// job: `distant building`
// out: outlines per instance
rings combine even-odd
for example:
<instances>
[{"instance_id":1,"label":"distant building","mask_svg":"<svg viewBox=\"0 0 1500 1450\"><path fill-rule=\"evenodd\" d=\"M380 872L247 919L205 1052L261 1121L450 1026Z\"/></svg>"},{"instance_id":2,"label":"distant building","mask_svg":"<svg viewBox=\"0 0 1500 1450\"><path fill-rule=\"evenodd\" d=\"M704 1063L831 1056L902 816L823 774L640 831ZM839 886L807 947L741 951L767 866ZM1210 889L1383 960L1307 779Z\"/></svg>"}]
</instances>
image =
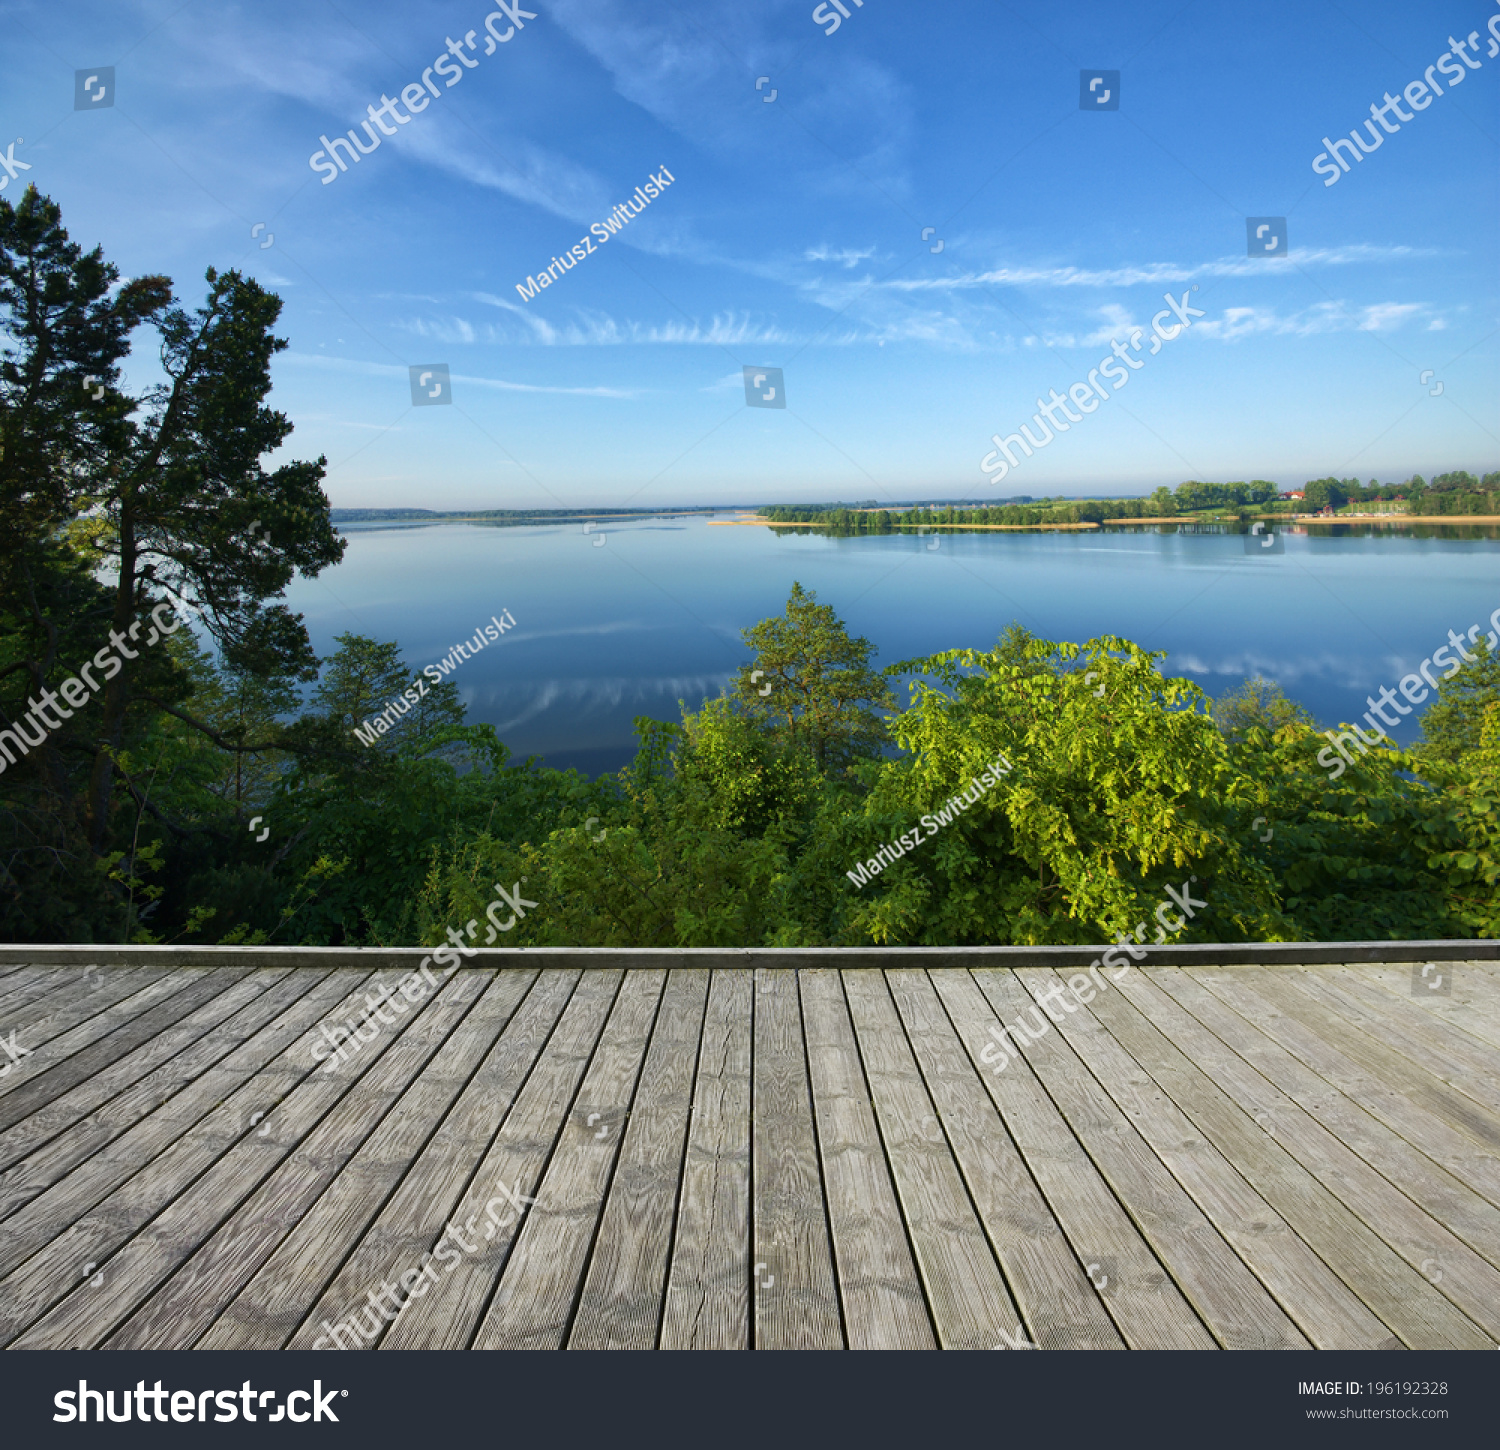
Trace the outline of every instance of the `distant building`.
<instances>
[{"instance_id":1,"label":"distant building","mask_svg":"<svg viewBox=\"0 0 1500 1450\"><path fill-rule=\"evenodd\" d=\"M1278 496L1284 500L1301 500L1305 498L1305 491L1301 490L1296 490L1284 493Z\"/></svg>"}]
</instances>

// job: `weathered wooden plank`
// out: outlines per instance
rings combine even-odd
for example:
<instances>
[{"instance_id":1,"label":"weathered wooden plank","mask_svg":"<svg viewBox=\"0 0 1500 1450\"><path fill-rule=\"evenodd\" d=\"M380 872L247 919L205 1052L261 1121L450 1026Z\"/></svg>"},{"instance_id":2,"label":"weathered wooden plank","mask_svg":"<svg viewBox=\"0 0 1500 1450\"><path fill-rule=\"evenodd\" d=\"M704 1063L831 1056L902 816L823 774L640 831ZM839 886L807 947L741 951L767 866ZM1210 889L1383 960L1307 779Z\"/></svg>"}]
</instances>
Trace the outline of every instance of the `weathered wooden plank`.
<instances>
[{"instance_id":1,"label":"weathered wooden plank","mask_svg":"<svg viewBox=\"0 0 1500 1450\"><path fill-rule=\"evenodd\" d=\"M934 1349L937 1343L895 1193L839 974L828 969L799 973L812 1093L834 1251L836 1277L850 1349Z\"/></svg>"},{"instance_id":2,"label":"weathered wooden plank","mask_svg":"<svg viewBox=\"0 0 1500 1450\"><path fill-rule=\"evenodd\" d=\"M143 1121L304 995L325 976L324 972L259 969L250 977L159 1036L0 1135L0 1161L11 1164L0 1175L0 1219L5 1218L87 1158Z\"/></svg>"},{"instance_id":3,"label":"weathered wooden plank","mask_svg":"<svg viewBox=\"0 0 1500 1450\"><path fill-rule=\"evenodd\" d=\"M149 984L172 974L166 965L125 969L107 977L97 971L86 979L72 969L52 967L32 968L0 998L0 1020L6 1034L18 1026L22 1037L32 1041L47 1040L57 1035L54 1030L44 1039L37 1035L42 1026L67 1015L69 1027L87 1019L106 1006L129 998Z\"/></svg>"},{"instance_id":4,"label":"weathered wooden plank","mask_svg":"<svg viewBox=\"0 0 1500 1450\"><path fill-rule=\"evenodd\" d=\"M933 1105L902 1027L883 973L845 972L845 990L876 1113L938 1341L944 1349L999 1349L1003 1336L1034 1342L1006 1283L945 1140L935 1142L920 1130L923 1123L936 1120Z\"/></svg>"},{"instance_id":5,"label":"weathered wooden plank","mask_svg":"<svg viewBox=\"0 0 1500 1450\"><path fill-rule=\"evenodd\" d=\"M329 1192L336 1192L336 1209L316 1222L324 1231L348 1198L335 1189L373 1137L401 1133L394 1114L425 1076L493 978L489 972L473 971L459 975L388 1023L389 1047L366 1064L351 1087L290 1153L283 1151L268 1172L249 1155L237 1165L221 1159L205 1182L219 1181L215 1207L227 1200L230 1209L209 1217L209 1198L196 1188L162 1213L149 1227L156 1249L145 1264L132 1254L127 1269L141 1285L177 1280L136 1336L121 1326L102 1341L102 1347L117 1347L131 1339L163 1348L187 1348L228 1296ZM273 1135L290 1123L279 1113L267 1119ZM433 1126L431 1119L411 1125L419 1135ZM154 1294L143 1289L136 1302L150 1304ZM384 984L395 986L394 974Z\"/></svg>"},{"instance_id":6,"label":"weathered wooden plank","mask_svg":"<svg viewBox=\"0 0 1500 1450\"><path fill-rule=\"evenodd\" d=\"M666 972L638 968L628 975L582 1082L569 1129L559 1139L505 1266L502 1282L507 1298L493 1298L480 1322L472 1346L476 1349L559 1349L566 1342L593 1246L663 993ZM587 1119L594 1113L612 1128L602 1141ZM583 1131L579 1131L578 1114L584 1117Z\"/></svg>"},{"instance_id":7,"label":"weathered wooden plank","mask_svg":"<svg viewBox=\"0 0 1500 1450\"><path fill-rule=\"evenodd\" d=\"M67 975L75 977L67 991L58 991L30 1003L18 1013L0 1015L8 1032L19 1020L21 1039L35 1045L55 1044L63 1034L86 1023L114 1005L135 999L149 987L172 979L183 980L183 970L159 966L118 969L110 973L97 973L85 981L67 969ZM161 998L163 987L154 998L141 999L141 1007ZM117 1016L113 1021L126 1020Z\"/></svg>"},{"instance_id":8,"label":"weathered wooden plank","mask_svg":"<svg viewBox=\"0 0 1500 1450\"><path fill-rule=\"evenodd\" d=\"M1306 1133L1299 1142L1308 1164L1292 1152L1299 1125L1289 1118L1287 1136L1266 1134L1219 1084L1234 1083L1269 1100L1275 1091L1220 1042L1145 983L1131 983L1131 972L1116 991L1098 994L1092 1010L1124 1051L1166 1092L1179 1110L1344 1284L1360 1305L1412 1348L1482 1348L1490 1342L1472 1322L1370 1228L1359 1212L1371 1214L1378 1208L1401 1215L1410 1232L1423 1216L1376 1175L1348 1176L1340 1186L1355 1202L1353 1211L1318 1178L1334 1169L1326 1147L1337 1140L1318 1141ZM1201 1068L1147 1016L1137 998L1154 1006L1205 1058ZM1362 1166L1344 1160L1339 1167Z\"/></svg>"},{"instance_id":9,"label":"weathered wooden plank","mask_svg":"<svg viewBox=\"0 0 1500 1450\"><path fill-rule=\"evenodd\" d=\"M1369 1323L1416 1346L1486 1341L1500 1326L1500 1164L1471 1130L1409 1100L1412 1080L1482 1115L1489 1110L1487 1018L1462 999L1403 999L1410 973L1380 966L1285 968L1261 997L1255 969L1145 969L1044 1033L1000 1073L980 1057L997 1017L1014 1021L1047 971L978 973L893 965L887 972L761 971L673 972L659 996L645 971L464 973L329 1078L310 1056L324 1012L348 1013L364 974L245 973L127 969L61 977L31 1001L69 1063L98 1048L102 1062L0 1132L0 1291L0 1344L226 1348L324 1347L333 1322L363 1311L380 1347L527 1345L707 1347L1024 1342L1147 1346L1306 1344L1286 1310L1323 1343L1370 1342ZM370 1305L430 1259L431 1292L390 1317ZM541 1200L530 1211L481 1225L484 1210L519 1194ZM1008 1308L982 1336L963 1317L1004 1296ZM180 1012L181 988L211 974L215 990ZM1361 1334L1340 1338L1328 1325L1359 1316ZM776 1264L762 1244L793 1245Z\"/></svg>"},{"instance_id":10,"label":"weathered wooden plank","mask_svg":"<svg viewBox=\"0 0 1500 1450\"><path fill-rule=\"evenodd\" d=\"M85 1296L76 1291L30 1327L18 1342L51 1347L83 1341L102 1346L132 1311L232 1219L238 1223L237 1244L252 1258L266 1238L279 1239L347 1160L427 1061L482 987L483 979L460 976L422 1005L409 1025L397 1017L337 1073L313 1072L264 1120L271 1132L245 1134L193 1185L154 1215L110 1260L108 1291ZM141 1192L139 1177L123 1186L105 1207L132 1211ZM383 985L392 986L399 978L392 974Z\"/></svg>"},{"instance_id":11,"label":"weathered wooden plank","mask_svg":"<svg viewBox=\"0 0 1500 1450\"><path fill-rule=\"evenodd\" d=\"M665 1282L675 1210L679 1195L698 1052L703 1026L709 974L701 969L675 969L669 977L631 1110L568 1343L574 1349L655 1349L665 1296Z\"/></svg>"},{"instance_id":12,"label":"weathered wooden plank","mask_svg":"<svg viewBox=\"0 0 1500 1450\"><path fill-rule=\"evenodd\" d=\"M1316 1028L1281 1010L1272 995L1253 990L1247 969L1221 970L1196 968L1187 969L1194 978L1340 1091L1494 1206L1500 1207L1500 1161L1477 1146L1472 1137L1417 1103L1398 1085L1389 1082L1325 1039Z\"/></svg>"},{"instance_id":13,"label":"weathered wooden plank","mask_svg":"<svg viewBox=\"0 0 1500 1450\"><path fill-rule=\"evenodd\" d=\"M1445 977L1446 991L1427 990L1414 992L1412 988L1412 967L1407 964L1360 964L1365 979L1395 997L1414 1004L1426 1013L1459 1028L1471 1037L1492 1049L1500 1048L1500 964L1474 961L1435 963L1437 973ZM1419 976L1422 964L1416 965Z\"/></svg>"},{"instance_id":14,"label":"weathered wooden plank","mask_svg":"<svg viewBox=\"0 0 1500 1450\"><path fill-rule=\"evenodd\" d=\"M445 1264L425 1295L409 1298L379 1342L383 1349L467 1348L489 1303L523 1219L506 1199L536 1198L538 1183L562 1133L577 1143L597 1128L565 1115L584 1076L625 975L618 968L585 971L543 1053L450 1216L429 1226L426 1247ZM502 1286L495 1302L503 1307L509 1301ZM487 1215L486 1204L497 1204L496 1213Z\"/></svg>"},{"instance_id":15,"label":"weathered wooden plank","mask_svg":"<svg viewBox=\"0 0 1500 1450\"><path fill-rule=\"evenodd\" d=\"M1389 1331L1250 1181L1189 1118L1169 1092L1114 1034L1123 1031L1145 1057L1156 1058L1150 1034L1137 1031L1117 992L1101 992L1090 1009L1080 1008L1057 1027L1187 1190L1313 1342L1327 1348L1374 1348L1389 1338Z\"/></svg>"},{"instance_id":16,"label":"weathered wooden plank","mask_svg":"<svg viewBox=\"0 0 1500 1450\"><path fill-rule=\"evenodd\" d=\"M0 1011L8 1012L22 1002L31 1002L49 994L67 994L79 990L81 974L76 968L39 963L12 966L7 976L0 980Z\"/></svg>"},{"instance_id":17,"label":"weathered wooden plank","mask_svg":"<svg viewBox=\"0 0 1500 1450\"><path fill-rule=\"evenodd\" d=\"M1321 1120L1302 1109L1236 1048L1181 1004L1167 983L1180 987L1184 974L1173 969L1158 969L1143 977L1134 973L1121 984L1121 991L1264 1132L1302 1164L1318 1183L1335 1194L1367 1225L1476 1323L1500 1339L1500 1272L1397 1186L1380 1164L1368 1161L1338 1137L1326 1102ZM1241 1041L1250 1034L1247 1025L1230 1023L1231 1037ZM1491 1210L1492 1227L1500 1218Z\"/></svg>"},{"instance_id":18,"label":"weathered wooden plank","mask_svg":"<svg viewBox=\"0 0 1500 1450\"><path fill-rule=\"evenodd\" d=\"M750 1343L750 1244L749 1240L751 1047L754 991L752 972L742 969L720 969L713 971L701 1041L676 1230L671 1258L660 1342L662 1349L746 1350Z\"/></svg>"},{"instance_id":19,"label":"weathered wooden plank","mask_svg":"<svg viewBox=\"0 0 1500 1450\"><path fill-rule=\"evenodd\" d=\"M329 994L329 978L309 995L234 1051L225 1062L162 1107L92 1154L8 1219L0 1236L0 1274L10 1274L34 1254L37 1260L14 1281L0 1281L0 1299L7 1293L39 1314L74 1283L53 1273L52 1259L75 1263L80 1271L88 1262L101 1263L159 1206L203 1172L227 1147L251 1128L253 1114L270 1109L307 1072L303 1065L291 1070L284 1060L289 1031L297 1031L318 1012L318 996ZM131 1211L103 1205L116 1188L133 1179L139 1180ZM25 1323L5 1314L0 1302L0 1334L16 1332ZM246 1085L243 1098L232 1093L237 1082Z\"/></svg>"},{"instance_id":20,"label":"weathered wooden plank","mask_svg":"<svg viewBox=\"0 0 1500 1450\"><path fill-rule=\"evenodd\" d=\"M1304 1111L1491 1264L1500 1265L1500 1211L1288 1051L1251 1020L1247 1019L1182 969L1152 974L1152 981L1204 1024ZM1268 1133L1278 1134L1280 1109L1255 1110L1251 1115Z\"/></svg>"},{"instance_id":21,"label":"weathered wooden plank","mask_svg":"<svg viewBox=\"0 0 1500 1450\"><path fill-rule=\"evenodd\" d=\"M1123 1111L1061 1033L1049 1030L1027 1045L1025 1058L1091 1158L1105 1176L1179 1288L1220 1343L1227 1348L1308 1348L1308 1340L1158 1155L1136 1117ZM983 969L972 974L1000 1021L1012 1025L1026 1011L1042 1012L1010 971ZM1020 1064L1014 1063L1004 1071L1007 1078ZM1247 1214L1243 1222L1255 1223L1255 1215Z\"/></svg>"},{"instance_id":22,"label":"weathered wooden plank","mask_svg":"<svg viewBox=\"0 0 1500 1450\"><path fill-rule=\"evenodd\" d=\"M1252 967L1245 974L1250 987L1284 1012L1297 1019L1331 1046L1413 1102L1465 1134L1493 1155L1500 1150L1500 1116L1448 1085L1433 1072L1368 1033L1297 988L1294 979L1299 973L1269 973Z\"/></svg>"},{"instance_id":23,"label":"weathered wooden plank","mask_svg":"<svg viewBox=\"0 0 1500 1450\"><path fill-rule=\"evenodd\" d=\"M118 982L109 983L38 1009L39 1015L34 1021L27 1021L25 1013L19 1013L18 1042L34 1048L35 1068L58 1063L110 1034L202 974L155 969L146 971L120 991ZM31 1065L0 1080L0 1098L30 1081Z\"/></svg>"},{"instance_id":24,"label":"weathered wooden plank","mask_svg":"<svg viewBox=\"0 0 1500 1450\"><path fill-rule=\"evenodd\" d=\"M1362 988L1355 971L1326 966L1314 972L1290 973L1286 980L1293 988L1346 1022L1478 1104L1483 1111L1500 1121L1500 1052L1427 1014L1408 999L1405 1003L1375 988Z\"/></svg>"},{"instance_id":25,"label":"weathered wooden plank","mask_svg":"<svg viewBox=\"0 0 1500 1450\"><path fill-rule=\"evenodd\" d=\"M1365 1001L1379 1001L1398 1012L1405 1021L1419 1021L1428 1025L1440 1024L1470 1046L1493 1052L1500 1034L1500 962L1472 962L1452 961L1433 964L1408 964L1404 972L1394 964L1358 962L1328 968L1329 977L1347 987L1356 985ZM1436 988L1417 988L1417 982L1434 980L1420 977L1420 966L1429 965L1445 980Z\"/></svg>"},{"instance_id":26,"label":"weathered wooden plank","mask_svg":"<svg viewBox=\"0 0 1500 1450\"><path fill-rule=\"evenodd\" d=\"M254 969L196 1008L58 1096L20 1122L0 1131L0 1165L11 1163L100 1105L158 1071L164 1064L228 1020L285 976L285 969Z\"/></svg>"},{"instance_id":27,"label":"weathered wooden plank","mask_svg":"<svg viewBox=\"0 0 1500 1450\"><path fill-rule=\"evenodd\" d=\"M755 1347L767 1349L843 1348L844 1342L825 1210L795 971L757 968L753 1017L752 1104L752 1305Z\"/></svg>"},{"instance_id":28,"label":"weathered wooden plank","mask_svg":"<svg viewBox=\"0 0 1500 1450\"><path fill-rule=\"evenodd\" d=\"M305 1187L291 1184L285 1164L107 1339L105 1348L190 1348L254 1274L261 1279L261 1291L280 1286L287 1307L309 1300L350 1251L428 1140L499 1032L530 978L518 973L500 979L492 976L473 1007L438 1038L440 1045L408 1081L381 1120L332 1175L314 1200ZM309 1206L281 1233L260 1220L279 1218L285 1225L301 1202ZM396 1029L421 1031L421 1015ZM316 1136L308 1142L308 1154L317 1154Z\"/></svg>"},{"instance_id":29,"label":"weathered wooden plank","mask_svg":"<svg viewBox=\"0 0 1500 1450\"><path fill-rule=\"evenodd\" d=\"M76 1290L28 1328L23 1340L37 1347L101 1343L149 1292L184 1261L286 1160L292 1159L284 1178L293 1190L324 1172L334 1172L435 1048L442 1032L471 1000L468 974L460 974L430 1001L425 1021L402 1032L380 1031L336 1074L313 1070L311 1053L318 1036L308 1033L296 1044L294 1061L282 1064L283 1072L297 1073L297 1081L267 1118L270 1134L238 1132L238 1125L214 1117L221 1137L203 1131L188 1137L113 1193L103 1210L110 1224L142 1225L108 1257L106 1284L85 1296ZM290 1191L286 1201L269 1201L264 1214L245 1231L282 1233L305 1206ZM208 1158L211 1165L184 1192L176 1188L181 1149L186 1157ZM71 1228L65 1237L73 1254L80 1237L98 1238L101 1214ZM177 1194L162 1206L169 1188Z\"/></svg>"},{"instance_id":30,"label":"weathered wooden plank","mask_svg":"<svg viewBox=\"0 0 1500 1450\"><path fill-rule=\"evenodd\" d=\"M352 1305L362 1311L372 1286L401 1282L404 1274L421 1273L425 1253L431 1252L433 1224L451 1222L460 1196L541 1054L579 979L577 970L550 969L535 976L504 970L476 1012L490 1012L491 995L509 980L531 986L446 1117L328 1284L315 1295L299 1279L292 1234L195 1347L205 1349L326 1348L330 1331L347 1320ZM354 1335L340 1340L358 1342Z\"/></svg>"},{"instance_id":31,"label":"weathered wooden plank","mask_svg":"<svg viewBox=\"0 0 1500 1450\"><path fill-rule=\"evenodd\" d=\"M20 1012L49 997L61 994L67 996L69 986L68 975L55 968L40 966L22 967L15 978L0 982L0 1021L7 1035L13 1025L12 1019Z\"/></svg>"},{"instance_id":32,"label":"weathered wooden plank","mask_svg":"<svg viewBox=\"0 0 1500 1450\"><path fill-rule=\"evenodd\" d=\"M938 970L928 974L959 1040L1013 1141L1077 1258L1076 1271L1105 1306L1130 1348L1169 1349L1212 1349L1217 1343L1154 1254L1150 1243L1131 1218L1024 1058L999 1071L978 1056L993 1040L989 1031L997 1025L995 1014L968 972ZM1167 1178L1189 1214L1195 1211L1175 1183Z\"/></svg>"},{"instance_id":33,"label":"weathered wooden plank","mask_svg":"<svg viewBox=\"0 0 1500 1450\"><path fill-rule=\"evenodd\" d=\"M162 982L168 994L143 1009L125 1017L131 1002L119 1003L94 1020L108 1019L119 1024L74 1052L70 1040L73 1034L64 1034L11 1092L0 1098L0 1130L12 1126L157 1036L206 1002L230 990L247 973L243 970L199 973L178 984L169 978Z\"/></svg>"},{"instance_id":34,"label":"weathered wooden plank","mask_svg":"<svg viewBox=\"0 0 1500 1450\"><path fill-rule=\"evenodd\" d=\"M1033 1341L1045 1349L1118 1349L1126 1347L1089 1278L1024 1163L934 992L928 973L916 969L889 971L886 978L938 1116L920 1125L922 1135L953 1155L1025 1323L1031 1328Z\"/></svg>"}]
</instances>

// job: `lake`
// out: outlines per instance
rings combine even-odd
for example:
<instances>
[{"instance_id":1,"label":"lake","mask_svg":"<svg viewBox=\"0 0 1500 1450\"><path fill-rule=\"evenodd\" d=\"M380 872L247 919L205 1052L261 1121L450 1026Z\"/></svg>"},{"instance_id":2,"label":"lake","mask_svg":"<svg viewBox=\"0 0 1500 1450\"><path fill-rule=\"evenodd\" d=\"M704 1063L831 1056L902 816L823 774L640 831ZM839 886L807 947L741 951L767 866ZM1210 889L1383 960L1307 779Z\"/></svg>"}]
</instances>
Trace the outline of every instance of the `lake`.
<instances>
[{"instance_id":1,"label":"lake","mask_svg":"<svg viewBox=\"0 0 1500 1450\"><path fill-rule=\"evenodd\" d=\"M1282 551L1247 553L1244 535L1165 527L1070 532L828 537L753 526L725 526L701 517L635 519L584 532L580 525L344 525L349 545L343 562L314 581L295 580L287 600L305 619L320 657L346 630L399 643L415 674L508 608L517 625L452 673L473 722L490 722L518 757L533 754L592 773L619 768L633 756L632 718L680 719L679 699L694 707L721 690L748 658L739 631L781 610L795 579L877 647L877 665L960 646L989 647L1012 621L1047 639L1079 641L1112 632L1169 655L1163 666L1218 696L1256 673L1278 682L1326 725L1362 714L1366 697L1395 684L1457 631L1487 623L1500 604L1500 541L1337 526L1281 535ZM1417 733L1409 721L1391 734L1407 741Z\"/></svg>"}]
</instances>

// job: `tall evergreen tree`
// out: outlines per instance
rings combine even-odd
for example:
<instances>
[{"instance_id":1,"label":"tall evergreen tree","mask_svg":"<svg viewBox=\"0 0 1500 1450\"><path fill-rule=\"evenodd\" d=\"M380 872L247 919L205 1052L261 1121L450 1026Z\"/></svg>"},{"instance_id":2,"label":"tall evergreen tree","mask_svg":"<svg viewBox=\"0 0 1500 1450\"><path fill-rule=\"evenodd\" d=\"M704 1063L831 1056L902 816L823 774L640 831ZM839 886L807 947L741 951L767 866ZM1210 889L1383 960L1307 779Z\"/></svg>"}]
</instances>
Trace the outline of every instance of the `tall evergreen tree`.
<instances>
[{"instance_id":1,"label":"tall evergreen tree","mask_svg":"<svg viewBox=\"0 0 1500 1450\"><path fill-rule=\"evenodd\" d=\"M894 698L883 676L869 665L875 649L867 639L852 638L831 607L817 604L815 594L794 581L783 618L771 618L741 632L744 643L756 653L754 661L740 670L733 691L743 710L786 738L809 748L821 771L839 771L856 757L877 754L887 738L884 721L877 711L893 708Z\"/></svg>"}]
</instances>

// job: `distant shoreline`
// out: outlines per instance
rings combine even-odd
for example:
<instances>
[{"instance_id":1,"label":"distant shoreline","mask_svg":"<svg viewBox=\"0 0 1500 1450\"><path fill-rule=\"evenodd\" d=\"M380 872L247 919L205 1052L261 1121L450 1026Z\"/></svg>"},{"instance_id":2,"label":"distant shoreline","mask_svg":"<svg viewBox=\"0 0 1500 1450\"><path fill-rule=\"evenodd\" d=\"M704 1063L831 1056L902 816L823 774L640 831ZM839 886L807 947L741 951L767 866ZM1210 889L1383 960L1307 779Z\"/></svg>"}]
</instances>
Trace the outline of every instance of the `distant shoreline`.
<instances>
[{"instance_id":1,"label":"distant shoreline","mask_svg":"<svg viewBox=\"0 0 1500 1450\"><path fill-rule=\"evenodd\" d=\"M387 525L426 525L463 522L523 526L557 525L575 522L698 517L723 512L731 506L705 506L676 509L650 509L626 512L601 509L539 513L492 511L467 513L386 511L334 508L329 513L334 526ZM1087 531L1101 528L1197 524L1231 525L1237 520L1188 515L1071 522L1056 521L1031 524L931 523L894 523L891 532L921 530L1000 531ZM1500 515L1365 515L1273 514L1256 516L1248 523L1320 525L1380 524L1395 527L1434 525L1500 525ZM709 527L761 526L774 529L831 527L817 520L776 521L756 516L731 519L708 518ZM885 510L860 509L867 514Z\"/></svg>"},{"instance_id":2,"label":"distant shoreline","mask_svg":"<svg viewBox=\"0 0 1500 1450\"><path fill-rule=\"evenodd\" d=\"M947 523L895 524L892 531L951 529L969 531L1027 531L1050 530L1072 531L1096 529L1103 527L1206 523L1229 524L1238 521L1188 516L1108 519L1102 522L1052 522L1024 525L1007 525L968 523ZM1387 524L1392 526L1490 524L1500 525L1500 516L1481 516L1369 515L1346 517L1315 515L1267 515L1250 521L1269 524L1281 522L1324 525L1353 524ZM814 520L793 522L775 521L757 517L731 520L710 520L710 526L761 526L773 528L805 528L830 527Z\"/></svg>"}]
</instances>

